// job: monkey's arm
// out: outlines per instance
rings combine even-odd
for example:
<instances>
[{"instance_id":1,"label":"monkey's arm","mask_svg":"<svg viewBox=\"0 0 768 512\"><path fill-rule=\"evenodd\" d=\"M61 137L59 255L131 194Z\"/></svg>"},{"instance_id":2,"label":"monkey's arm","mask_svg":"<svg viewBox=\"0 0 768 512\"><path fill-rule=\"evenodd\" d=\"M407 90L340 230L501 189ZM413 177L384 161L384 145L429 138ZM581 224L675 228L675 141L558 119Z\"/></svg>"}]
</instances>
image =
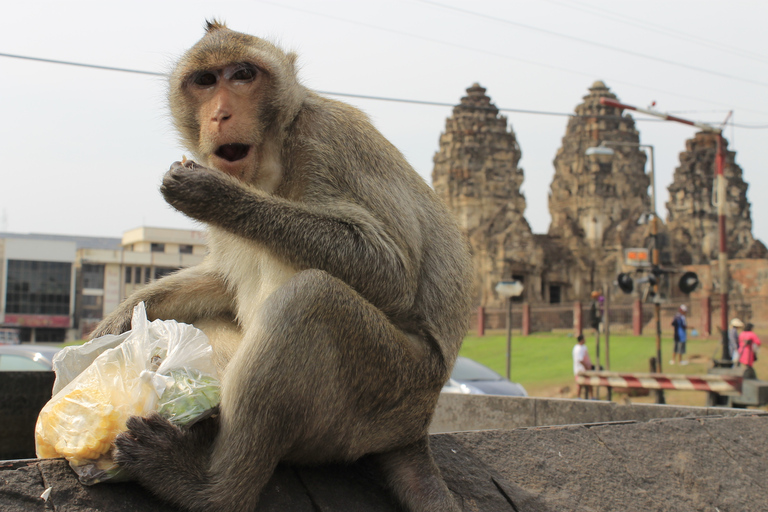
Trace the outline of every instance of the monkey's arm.
<instances>
[{"instance_id":1,"label":"monkey's arm","mask_svg":"<svg viewBox=\"0 0 768 512\"><path fill-rule=\"evenodd\" d=\"M379 220L362 207L343 200L329 200L320 205L292 201L262 193L221 172L188 162L185 166L178 162L173 165L164 178L161 190L167 202L194 219L223 228L232 233L257 242L300 269L316 268L324 270L350 285L370 301L386 312L401 311L410 307L415 293L418 280L412 263L413 255L396 243Z\"/></svg>"},{"instance_id":2,"label":"monkey's arm","mask_svg":"<svg viewBox=\"0 0 768 512\"><path fill-rule=\"evenodd\" d=\"M191 323L202 318L213 318L233 313L234 309L232 297L223 281L207 269L207 264L204 262L198 266L187 268L165 277L138 290L121 303L119 307L104 319L91 334L91 339L108 334L117 334L130 330L133 308L140 302L144 301L149 320L160 319L174 319L180 322Z\"/></svg>"}]
</instances>

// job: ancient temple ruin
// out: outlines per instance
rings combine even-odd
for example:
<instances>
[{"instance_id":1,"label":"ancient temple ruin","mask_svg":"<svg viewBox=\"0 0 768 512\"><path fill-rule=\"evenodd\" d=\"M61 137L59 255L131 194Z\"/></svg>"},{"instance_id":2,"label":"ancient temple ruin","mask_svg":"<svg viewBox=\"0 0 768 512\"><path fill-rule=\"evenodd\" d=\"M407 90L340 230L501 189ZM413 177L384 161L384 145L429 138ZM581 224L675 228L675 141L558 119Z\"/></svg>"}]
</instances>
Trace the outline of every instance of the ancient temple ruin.
<instances>
[{"instance_id":1,"label":"ancient temple ruin","mask_svg":"<svg viewBox=\"0 0 768 512\"><path fill-rule=\"evenodd\" d=\"M622 116L619 109L601 105L600 98L618 99L601 81L596 81L590 88L582 103L575 108L576 116L570 118L560 147L554 160L555 171L549 198L551 221L548 235L558 237L572 251L578 254L587 253L595 255L600 261L610 254L620 252L623 247L641 246L648 230L636 222L651 209L648 191L650 179L645 172L646 157L644 152L635 145L641 143L634 121L629 114ZM587 154L587 150L602 143L609 143L614 155Z\"/></svg>"},{"instance_id":2,"label":"ancient temple ruin","mask_svg":"<svg viewBox=\"0 0 768 512\"><path fill-rule=\"evenodd\" d=\"M453 111L440 138L440 147L434 157L433 186L455 214L471 243L476 272L476 306L501 307L504 301L494 293L496 282L516 278L525 284L524 300L533 303L584 300L592 290L604 288L614 281L617 273L630 270L624 263L624 249L650 246L650 224L641 222L653 211L649 189L651 178L646 172L647 158L632 116L617 108L600 105L600 97L618 99L602 81L595 81L569 121L553 163L555 168L549 198L551 224L547 235L533 234L524 216L526 202L520 191L524 172L518 165L522 153L512 129L482 87L474 84ZM664 265L707 264L717 257L717 212L711 201L714 176L715 136L701 132L687 143L670 190L668 225L659 222L660 239L667 242L661 252ZM767 258L768 252L763 244L752 237L747 189L733 152L726 152L728 245L730 258ZM612 148L612 152L589 150L601 146Z\"/></svg>"},{"instance_id":3,"label":"ancient temple ruin","mask_svg":"<svg viewBox=\"0 0 768 512\"><path fill-rule=\"evenodd\" d=\"M675 171L672 185L668 187L670 199L667 204L668 214L668 227L670 234L673 258L676 263L684 265L695 264L706 264L717 259L719 253L717 198L713 192L716 188L716 162L717 133L700 132L686 142L686 150L680 154L680 164ZM726 230L727 250L729 258L766 258L768 251L760 241L753 238L750 206L746 196L748 186L742 178L742 169L735 163L735 152L727 150L727 141L724 137L724 174L726 181Z\"/></svg>"},{"instance_id":4,"label":"ancient temple ruin","mask_svg":"<svg viewBox=\"0 0 768 512\"><path fill-rule=\"evenodd\" d=\"M453 115L446 120L445 132L441 134L439 151L434 155L433 185L436 191L456 215L463 230L470 240L475 265L477 302L484 305L492 297L494 285L500 280L539 273L543 254L523 214L526 206L525 199L520 190L523 180L523 170L518 167L521 152L513 130L507 128L507 120L486 95L486 89L474 83L453 111ZM533 296L535 290L526 290Z\"/></svg>"}]
</instances>

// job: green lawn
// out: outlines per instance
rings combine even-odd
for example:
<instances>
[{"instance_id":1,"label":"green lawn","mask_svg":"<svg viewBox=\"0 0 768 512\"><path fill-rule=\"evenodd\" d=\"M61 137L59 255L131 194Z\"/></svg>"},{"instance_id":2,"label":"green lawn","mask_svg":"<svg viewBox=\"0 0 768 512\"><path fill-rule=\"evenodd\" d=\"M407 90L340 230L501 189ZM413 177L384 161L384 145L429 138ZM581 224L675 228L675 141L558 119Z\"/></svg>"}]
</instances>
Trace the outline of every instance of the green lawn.
<instances>
[{"instance_id":1,"label":"green lawn","mask_svg":"<svg viewBox=\"0 0 768 512\"><path fill-rule=\"evenodd\" d=\"M571 352L576 341L574 335L555 333L536 333L526 337L512 334L511 380L522 384L532 396L558 396L561 389L567 386L574 390L573 367ZM649 372L649 358L656 354L655 336L610 335L610 370L622 372ZM687 374L706 373L713 355L719 355L720 345L717 339L692 338L688 343L686 356L692 363L684 366L669 366L674 341L670 337L662 339L662 364L665 373L682 373ZM466 337L460 354L488 366L502 375L506 375L506 332L495 332L482 337L471 335ZM595 334L585 332L590 357L596 363ZM683 401L688 403L690 398L695 404L706 399L704 392L684 392L695 396L686 397ZM607 370L605 338L601 333L600 362Z\"/></svg>"}]
</instances>

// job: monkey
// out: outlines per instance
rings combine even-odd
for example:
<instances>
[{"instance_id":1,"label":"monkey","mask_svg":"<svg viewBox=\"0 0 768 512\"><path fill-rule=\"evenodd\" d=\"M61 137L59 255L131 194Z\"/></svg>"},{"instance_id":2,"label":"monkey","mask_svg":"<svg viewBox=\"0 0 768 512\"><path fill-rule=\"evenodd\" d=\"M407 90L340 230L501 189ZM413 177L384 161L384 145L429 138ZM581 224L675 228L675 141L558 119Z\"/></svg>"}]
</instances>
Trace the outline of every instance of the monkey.
<instances>
[{"instance_id":1,"label":"monkey","mask_svg":"<svg viewBox=\"0 0 768 512\"><path fill-rule=\"evenodd\" d=\"M356 107L318 95L298 82L295 57L265 40L232 30L218 20L207 21L203 37L180 58L168 81L171 117L192 159L174 163L162 179L161 194L172 207L208 227L208 252L200 265L179 270L136 291L101 322L91 337L129 331L132 308L143 300L149 319L172 319L202 327L210 335L216 362L221 371L221 401L216 421L181 430L159 416L132 417L115 441L114 457L119 466L157 497L190 511L253 510L278 463L304 465L351 463L364 457L376 464L387 485L405 508L413 512L457 511L461 509L432 459L427 432L442 386L449 376L468 327L472 270L468 245L447 208L401 154Z\"/></svg>"}]
</instances>

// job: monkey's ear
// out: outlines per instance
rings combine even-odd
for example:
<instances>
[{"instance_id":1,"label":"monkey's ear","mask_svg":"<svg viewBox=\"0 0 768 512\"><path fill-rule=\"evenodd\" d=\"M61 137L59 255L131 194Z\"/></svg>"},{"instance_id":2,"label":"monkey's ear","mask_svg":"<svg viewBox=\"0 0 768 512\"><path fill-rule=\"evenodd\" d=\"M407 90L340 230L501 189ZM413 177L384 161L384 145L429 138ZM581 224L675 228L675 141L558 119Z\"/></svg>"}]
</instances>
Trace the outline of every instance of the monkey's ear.
<instances>
[{"instance_id":1,"label":"monkey's ear","mask_svg":"<svg viewBox=\"0 0 768 512\"><path fill-rule=\"evenodd\" d=\"M206 32L209 33L213 31L214 30L222 29L226 29L227 28L224 22L221 22L214 18L214 19L210 20L206 20Z\"/></svg>"},{"instance_id":2,"label":"monkey's ear","mask_svg":"<svg viewBox=\"0 0 768 512\"><path fill-rule=\"evenodd\" d=\"M295 74L296 70L296 63L298 59L298 54L294 52L288 52L286 56L291 67Z\"/></svg>"}]
</instances>

